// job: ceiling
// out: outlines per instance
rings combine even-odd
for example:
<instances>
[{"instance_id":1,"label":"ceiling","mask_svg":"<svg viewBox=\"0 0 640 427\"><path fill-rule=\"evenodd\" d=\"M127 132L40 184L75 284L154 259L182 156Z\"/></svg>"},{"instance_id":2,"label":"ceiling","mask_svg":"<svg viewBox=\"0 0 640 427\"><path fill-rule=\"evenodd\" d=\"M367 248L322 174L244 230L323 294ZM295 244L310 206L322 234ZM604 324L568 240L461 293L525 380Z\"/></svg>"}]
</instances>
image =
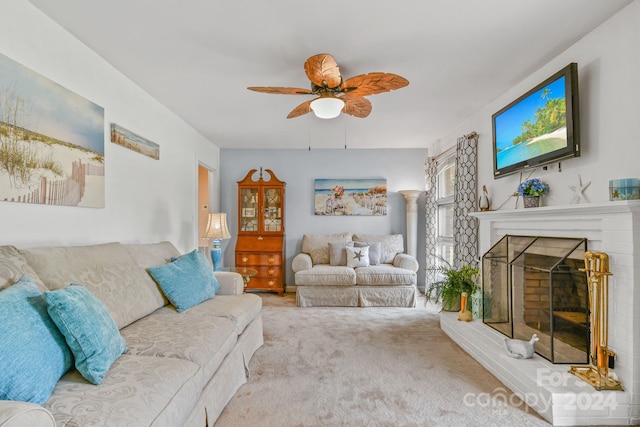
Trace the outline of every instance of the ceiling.
<instances>
[{"instance_id":1,"label":"ceiling","mask_svg":"<svg viewBox=\"0 0 640 427\"><path fill-rule=\"evenodd\" d=\"M137 0L88 1L84 0L29 0L37 7L220 148L254 149L259 148L425 148L449 133L453 127L518 83L632 1L628 0L408 0L384 1L326 0L320 3L301 0ZM370 115L363 119L343 115L333 120L320 120L311 114L292 119L285 118L294 107L311 98L307 95L276 95L248 91L247 86L268 86L311 87L302 66L307 58L318 53L330 53L336 58L343 78L374 71L391 72L409 79L409 87L368 97L374 106Z\"/></svg>"}]
</instances>

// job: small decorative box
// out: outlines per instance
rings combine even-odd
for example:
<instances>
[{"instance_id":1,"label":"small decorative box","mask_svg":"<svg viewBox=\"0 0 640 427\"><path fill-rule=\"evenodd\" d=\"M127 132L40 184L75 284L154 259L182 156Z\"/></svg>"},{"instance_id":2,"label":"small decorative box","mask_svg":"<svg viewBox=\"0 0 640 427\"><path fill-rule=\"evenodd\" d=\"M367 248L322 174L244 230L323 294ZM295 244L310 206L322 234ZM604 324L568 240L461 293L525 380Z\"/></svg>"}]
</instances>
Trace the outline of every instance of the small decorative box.
<instances>
[{"instance_id":1,"label":"small decorative box","mask_svg":"<svg viewBox=\"0 0 640 427\"><path fill-rule=\"evenodd\" d=\"M628 200L636 200L640 199L640 179L634 178L629 178L625 179L609 180L609 201Z\"/></svg>"}]
</instances>

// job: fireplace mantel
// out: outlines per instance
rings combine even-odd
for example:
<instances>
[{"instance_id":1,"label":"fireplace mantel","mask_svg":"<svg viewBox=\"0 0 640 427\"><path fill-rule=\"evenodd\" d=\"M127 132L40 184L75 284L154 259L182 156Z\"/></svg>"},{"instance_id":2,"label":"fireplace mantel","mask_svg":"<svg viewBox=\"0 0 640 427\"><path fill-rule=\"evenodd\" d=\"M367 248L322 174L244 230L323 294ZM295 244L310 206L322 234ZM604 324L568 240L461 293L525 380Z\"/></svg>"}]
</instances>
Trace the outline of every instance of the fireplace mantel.
<instances>
[{"instance_id":1,"label":"fireplace mantel","mask_svg":"<svg viewBox=\"0 0 640 427\"><path fill-rule=\"evenodd\" d=\"M472 216L482 220L515 219L525 217L543 217L556 216L560 217L565 216L587 215L614 214L634 212L640 212L640 200L631 200L629 201L621 201L554 206L546 206L535 208L529 208L476 212L468 213Z\"/></svg>"},{"instance_id":2,"label":"fireplace mantel","mask_svg":"<svg viewBox=\"0 0 640 427\"><path fill-rule=\"evenodd\" d=\"M609 202L468 213L479 220L479 254L483 254L504 235L544 236L586 238L588 250L609 253L611 271L609 307L609 347L617 353L614 372L621 381L625 391L606 391L598 392L567 373L569 365L554 365L537 355L530 362L506 357L503 346L504 336L478 320L468 324L456 320L456 315L441 315L441 327L447 334L515 393L525 397L540 397L530 405L553 425L636 425L640 423L640 315L640 250L640 200ZM611 394L614 405L602 405L603 397ZM551 377L562 381L544 381ZM570 404L580 402L579 406ZM587 402L593 403L585 408Z\"/></svg>"}]
</instances>

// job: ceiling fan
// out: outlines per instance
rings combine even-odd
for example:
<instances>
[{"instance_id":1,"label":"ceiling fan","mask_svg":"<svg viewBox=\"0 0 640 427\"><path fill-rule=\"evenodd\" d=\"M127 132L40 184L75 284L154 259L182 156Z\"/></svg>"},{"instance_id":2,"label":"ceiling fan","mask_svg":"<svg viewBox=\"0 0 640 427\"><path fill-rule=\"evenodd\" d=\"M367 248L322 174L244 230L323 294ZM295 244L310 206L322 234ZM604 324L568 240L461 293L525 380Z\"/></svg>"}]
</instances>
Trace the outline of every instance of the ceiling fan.
<instances>
[{"instance_id":1,"label":"ceiling fan","mask_svg":"<svg viewBox=\"0 0 640 427\"><path fill-rule=\"evenodd\" d=\"M277 94L306 95L316 95L317 97L299 105L290 112L287 118L294 118L314 111L316 116L327 119L336 117L342 112L362 119L370 114L372 107L371 102L363 96L376 94L402 88L409 84L408 80L398 75L390 73L374 72L353 77L343 81L339 68L334 58L329 54L318 54L308 58L304 65L305 72L311 83L311 89L283 87L248 87L249 90L266 93Z\"/></svg>"}]
</instances>

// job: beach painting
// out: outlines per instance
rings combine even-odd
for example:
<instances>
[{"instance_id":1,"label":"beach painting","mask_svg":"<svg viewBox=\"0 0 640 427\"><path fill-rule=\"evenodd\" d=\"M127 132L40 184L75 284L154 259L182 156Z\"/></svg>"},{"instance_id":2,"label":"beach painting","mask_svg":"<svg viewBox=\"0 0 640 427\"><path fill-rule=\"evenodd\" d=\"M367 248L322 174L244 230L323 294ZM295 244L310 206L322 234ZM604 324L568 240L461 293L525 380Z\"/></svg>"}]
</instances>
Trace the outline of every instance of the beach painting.
<instances>
[{"instance_id":1,"label":"beach painting","mask_svg":"<svg viewBox=\"0 0 640 427\"><path fill-rule=\"evenodd\" d=\"M105 207L104 144L104 109L88 100L5 56L0 54L0 201L98 208Z\"/></svg>"},{"instance_id":2,"label":"beach painting","mask_svg":"<svg viewBox=\"0 0 640 427\"><path fill-rule=\"evenodd\" d=\"M111 142L122 146L131 150L147 156L157 160L159 159L160 149L159 145L144 138L112 122L111 127Z\"/></svg>"},{"instance_id":3,"label":"beach painting","mask_svg":"<svg viewBox=\"0 0 640 427\"><path fill-rule=\"evenodd\" d=\"M314 210L315 215L336 216L346 215L355 216L372 216L387 215L387 188L386 179L315 179Z\"/></svg>"}]
</instances>

